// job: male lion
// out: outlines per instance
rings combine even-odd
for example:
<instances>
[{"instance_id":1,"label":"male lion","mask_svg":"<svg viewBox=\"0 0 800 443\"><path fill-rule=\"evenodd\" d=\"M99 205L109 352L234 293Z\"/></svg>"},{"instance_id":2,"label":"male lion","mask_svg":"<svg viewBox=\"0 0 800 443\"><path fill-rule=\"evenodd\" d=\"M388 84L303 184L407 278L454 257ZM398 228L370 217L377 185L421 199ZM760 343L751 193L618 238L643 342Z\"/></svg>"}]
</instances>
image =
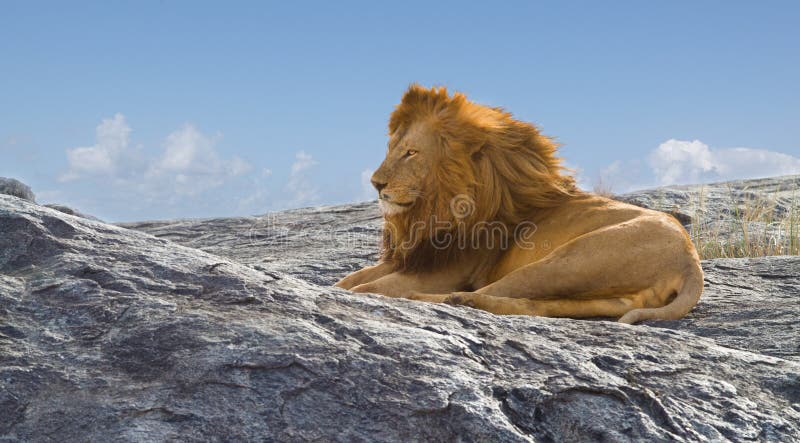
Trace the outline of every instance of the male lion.
<instances>
[{"instance_id":1,"label":"male lion","mask_svg":"<svg viewBox=\"0 0 800 443\"><path fill-rule=\"evenodd\" d=\"M348 275L335 285L342 288L416 300L471 306L497 314L520 314L557 317L620 317L619 322L632 323L647 319L679 319L698 302L703 288L703 274L696 250L683 227L669 215L612 200L576 189L573 177L565 173L556 152L556 144L530 124L513 119L508 112L470 102L463 94L448 95L446 88L425 88L412 84L390 117L388 155L372 177L384 218L382 257L377 264Z\"/></svg>"}]
</instances>

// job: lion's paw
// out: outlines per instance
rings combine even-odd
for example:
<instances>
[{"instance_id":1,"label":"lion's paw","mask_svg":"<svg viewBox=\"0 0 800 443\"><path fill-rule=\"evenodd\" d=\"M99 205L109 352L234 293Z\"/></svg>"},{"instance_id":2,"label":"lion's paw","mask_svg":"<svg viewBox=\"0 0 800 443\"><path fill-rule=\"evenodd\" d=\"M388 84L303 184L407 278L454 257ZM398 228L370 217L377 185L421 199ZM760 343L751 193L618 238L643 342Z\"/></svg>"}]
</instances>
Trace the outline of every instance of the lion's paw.
<instances>
[{"instance_id":1,"label":"lion's paw","mask_svg":"<svg viewBox=\"0 0 800 443\"><path fill-rule=\"evenodd\" d=\"M475 308L475 298L474 294L466 292L453 292L445 299L445 303L456 306L465 306Z\"/></svg>"},{"instance_id":2,"label":"lion's paw","mask_svg":"<svg viewBox=\"0 0 800 443\"><path fill-rule=\"evenodd\" d=\"M350 291L356 293L372 293L376 292L375 289L374 285L370 283L364 283L366 284L361 284L350 288Z\"/></svg>"}]
</instances>

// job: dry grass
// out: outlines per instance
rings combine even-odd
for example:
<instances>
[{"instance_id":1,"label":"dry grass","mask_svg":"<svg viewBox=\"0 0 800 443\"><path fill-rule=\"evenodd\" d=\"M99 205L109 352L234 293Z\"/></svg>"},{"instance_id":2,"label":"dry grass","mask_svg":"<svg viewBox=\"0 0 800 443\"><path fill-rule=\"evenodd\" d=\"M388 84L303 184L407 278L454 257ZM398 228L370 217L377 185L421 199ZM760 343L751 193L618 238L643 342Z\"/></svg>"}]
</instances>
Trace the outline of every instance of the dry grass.
<instances>
[{"instance_id":1,"label":"dry grass","mask_svg":"<svg viewBox=\"0 0 800 443\"><path fill-rule=\"evenodd\" d=\"M716 213L717 219L710 219L709 212L704 209L704 191L701 190L690 229L690 234L702 259L719 258L756 257L778 255L800 255L800 206L794 193L787 207L786 202L780 205L777 199L764 196L744 198L737 198L733 190L729 188L730 204L724 217ZM745 188L740 194L748 195Z\"/></svg>"},{"instance_id":2,"label":"dry grass","mask_svg":"<svg viewBox=\"0 0 800 443\"><path fill-rule=\"evenodd\" d=\"M614 198L614 193L611 184L606 180L601 177L597 179L593 187L592 193L608 198Z\"/></svg>"}]
</instances>

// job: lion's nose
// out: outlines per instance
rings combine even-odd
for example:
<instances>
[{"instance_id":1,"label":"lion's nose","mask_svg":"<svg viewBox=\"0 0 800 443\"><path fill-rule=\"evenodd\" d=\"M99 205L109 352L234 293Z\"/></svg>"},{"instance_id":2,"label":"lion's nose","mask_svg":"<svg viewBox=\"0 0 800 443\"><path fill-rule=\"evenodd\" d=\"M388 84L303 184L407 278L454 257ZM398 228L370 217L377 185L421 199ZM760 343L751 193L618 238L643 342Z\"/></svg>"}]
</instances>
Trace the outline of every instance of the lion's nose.
<instances>
[{"instance_id":1,"label":"lion's nose","mask_svg":"<svg viewBox=\"0 0 800 443\"><path fill-rule=\"evenodd\" d=\"M378 192L379 192L387 186L387 184L386 182L382 182L372 179L374 180L371 180L372 185L375 187Z\"/></svg>"}]
</instances>

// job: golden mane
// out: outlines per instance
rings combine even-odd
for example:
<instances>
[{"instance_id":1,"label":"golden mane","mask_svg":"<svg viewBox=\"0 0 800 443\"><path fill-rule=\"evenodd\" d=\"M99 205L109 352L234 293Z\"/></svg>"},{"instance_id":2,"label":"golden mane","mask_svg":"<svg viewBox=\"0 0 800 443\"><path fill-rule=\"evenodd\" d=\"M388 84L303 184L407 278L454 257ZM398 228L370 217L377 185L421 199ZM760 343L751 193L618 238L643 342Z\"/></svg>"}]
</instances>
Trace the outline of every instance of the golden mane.
<instances>
[{"instance_id":1,"label":"golden mane","mask_svg":"<svg viewBox=\"0 0 800 443\"><path fill-rule=\"evenodd\" d=\"M415 123L424 122L433 130L439 141L443 160L434 168L433 189L426 189L419 201L408 211L387 217L383 233L383 260L394 263L398 270L417 271L446 264L476 249L495 249L504 243L500 237L482 247L473 242L452 241L469 234L477 223L501 222L509 235L520 222L529 219L538 209L556 206L579 193L572 176L568 174L556 154L557 144L551 139L541 134L534 125L517 120L500 108L484 106L470 101L461 92L450 96L444 87L425 88L413 83L389 118L389 135L401 135ZM453 202L459 198L473 207L467 212L453 214ZM494 232L490 234L495 237L502 234Z\"/></svg>"}]
</instances>

